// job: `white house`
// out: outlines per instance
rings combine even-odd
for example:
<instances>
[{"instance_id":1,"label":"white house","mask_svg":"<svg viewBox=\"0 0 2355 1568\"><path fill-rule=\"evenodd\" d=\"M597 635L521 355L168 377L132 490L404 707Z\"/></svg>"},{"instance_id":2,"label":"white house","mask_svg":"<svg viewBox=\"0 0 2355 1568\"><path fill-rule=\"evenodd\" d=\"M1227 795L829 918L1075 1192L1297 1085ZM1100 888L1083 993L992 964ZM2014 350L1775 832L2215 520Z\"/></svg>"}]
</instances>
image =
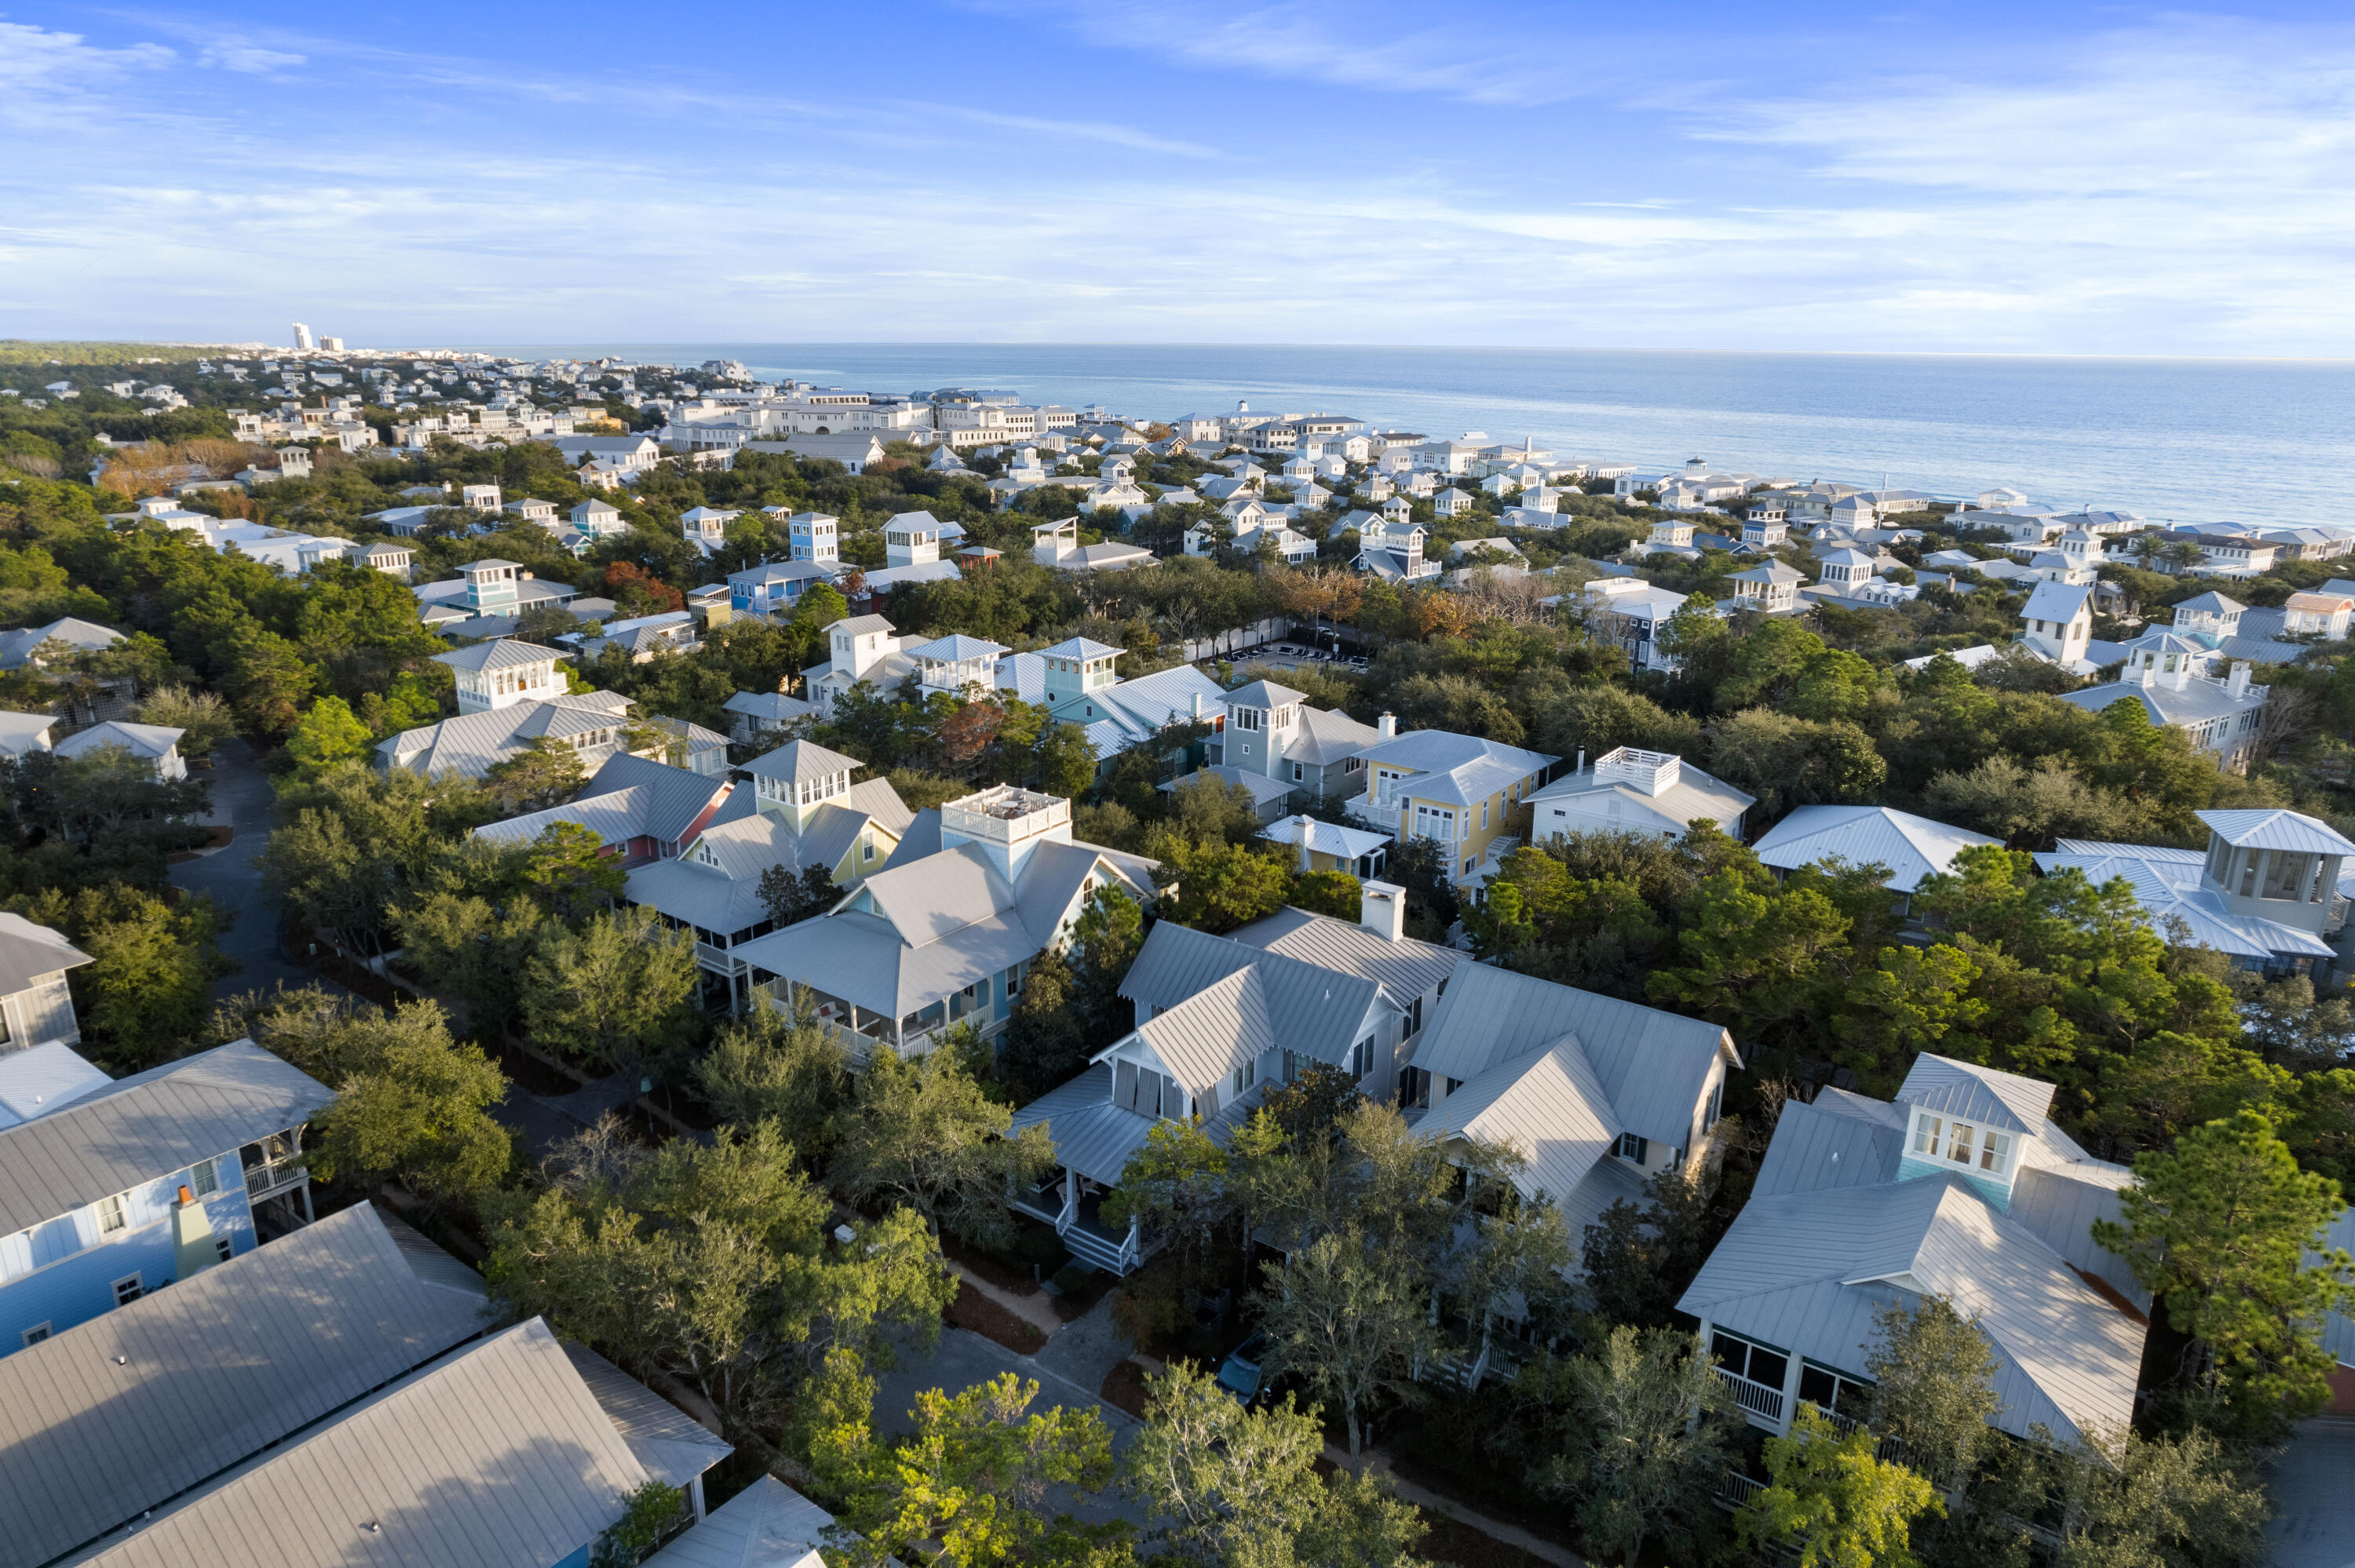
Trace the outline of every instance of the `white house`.
<instances>
[{"instance_id":1,"label":"white house","mask_svg":"<svg viewBox=\"0 0 2355 1568\"><path fill-rule=\"evenodd\" d=\"M1634 832L1671 839L1682 836L1693 822L1704 820L1738 840L1744 813L1754 799L1672 755L1623 747L1599 757L1591 768L1582 763L1528 796L1532 814L1531 837L1536 842L1578 832Z\"/></svg>"},{"instance_id":2,"label":"white house","mask_svg":"<svg viewBox=\"0 0 2355 1568\"><path fill-rule=\"evenodd\" d=\"M2088 673L2093 667L2085 657L2091 638L2093 589L2088 586L2065 584L2048 580L2037 583L2020 614L2025 628L2024 643L2041 657L2076 673Z\"/></svg>"},{"instance_id":3,"label":"white house","mask_svg":"<svg viewBox=\"0 0 2355 1568\"><path fill-rule=\"evenodd\" d=\"M185 732L176 728L109 720L80 731L55 743L51 748L59 758L76 758L107 747L118 747L152 765L159 779L172 782L186 778L186 764L177 750L177 743Z\"/></svg>"},{"instance_id":4,"label":"white house","mask_svg":"<svg viewBox=\"0 0 2355 1568\"><path fill-rule=\"evenodd\" d=\"M1955 856L1966 847L2001 844L1998 839L1881 806L1817 805L1798 806L1760 839L1754 848L1762 863L1781 872L1837 861L1850 866L1879 864L1889 872L1882 885L1898 895L1901 914L1910 907L1910 897L1927 876L1952 872Z\"/></svg>"}]
</instances>

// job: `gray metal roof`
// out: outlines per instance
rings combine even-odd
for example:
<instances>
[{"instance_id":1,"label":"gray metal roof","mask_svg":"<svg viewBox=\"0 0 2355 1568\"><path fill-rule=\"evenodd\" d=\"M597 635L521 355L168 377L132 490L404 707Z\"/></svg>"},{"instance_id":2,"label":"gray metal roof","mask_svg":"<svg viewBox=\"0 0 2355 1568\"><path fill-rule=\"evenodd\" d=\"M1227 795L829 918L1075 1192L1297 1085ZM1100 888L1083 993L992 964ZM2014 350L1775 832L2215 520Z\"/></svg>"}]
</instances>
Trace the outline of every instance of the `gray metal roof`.
<instances>
[{"instance_id":1,"label":"gray metal roof","mask_svg":"<svg viewBox=\"0 0 2355 1568\"><path fill-rule=\"evenodd\" d=\"M0 912L0 997L26 990L42 977L94 961L91 957L72 947L60 933L10 913Z\"/></svg>"},{"instance_id":2,"label":"gray metal roof","mask_svg":"<svg viewBox=\"0 0 2355 1568\"><path fill-rule=\"evenodd\" d=\"M21 1230L303 1122L334 1097L332 1090L243 1039L121 1080L37 1119L0 1129L0 1231Z\"/></svg>"},{"instance_id":3,"label":"gray metal roof","mask_svg":"<svg viewBox=\"0 0 2355 1568\"><path fill-rule=\"evenodd\" d=\"M685 837L689 827L733 788L728 780L627 753L620 753L603 761L582 791L582 799L616 789L643 788L648 791L642 832L670 842Z\"/></svg>"},{"instance_id":4,"label":"gray metal roof","mask_svg":"<svg viewBox=\"0 0 2355 1568\"><path fill-rule=\"evenodd\" d=\"M1260 680L1226 694L1225 702L1231 705L1266 709L1305 703L1306 694L1268 681Z\"/></svg>"},{"instance_id":5,"label":"gray metal roof","mask_svg":"<svg viewBox=\"0 0 2355 1568\"><path fill-rule=\"evenodd\" d=\"M561 740L602 730L616 730L629 719L629 700L617 693L597 692L524 703L459 716L403 732L378 745L378 756L430 778L453 773L478 779L493 765L515 754L532 739ZM585 761L601 754L593 748L582 753Z\"/></svg>"},{"instance_id":6,"label":"gray metal roof","mask_svg":"<svg viewBox=\"0 0 2355 1568\"><path fill-rule=\"evenodd\" d=\"M1276 1048L1277 1037L1270 1022L1265 996L1255 967L1245 967L1139 1025L1134 1034L1150 1047L1167 1070L1197 1098L1209 1095L1241 1066Z\"/></svg>"},{"instance_id":7,"label":"gray metal roof","mask_svg":"<svg viewBox=\"0 0 2355 1568\"><path fill-rule=\"evenodd\" d=\"M2051 1084L1925 1053L1917 1057L1894 1098L1899 1104L1915 1106L1947 1116L2033 1136L2044 1127L2055 1087Z\"/></svg>"},{"instance_id":8,"label":"gray metal roof","mask_svg":"<svg viewBox=\"0 0 2355 1568\"><path fill-rule=\"evenodd\" d=\"M2355 843L2314 818L2294 811L2276 809L2200 810L2194 815L2225 842L2238 848L2267 849L2355 857Z\"/></svg>"},{"instance_id":9,"label":"gray metal roof","mask_svg":"<svg viewBox=\"0 0 2355 1568\"><path fill-rule=\"evenodd\" d=\"M763 1474L752 1484L646 1561L645 1568L824 1568L816 1549L825 1542L835 1518L821 1507L771 1475Z\"/></svg>"},{"instance_id":10,"label":"gray metal roof","mask_svg":"<svg viewBox=\"0 0 2355 1568\"><path fill-rule=\"evenodd\" d=\"M87 1543L484 1330L485 1287L481 1277L405 1226L385 1221L365 1205L347 1210L0 1360L0 1442L12 1503L0 1542L0 1568L28 1568Z\"/></svg>"},{"instance_id":11,"label":"gray metal roof","mask_svg":"<svg viewBox=\"0 0 2355 1568\"><path fill-rule=\"evenodd\" d=\"M1231 940L1327 969L1371 980L1380 985L1391 1000L1401 1006L1432 992L1449 979L1465 959L1457 949L1408 937L1393 941L1354 922L1288 906L1228 934Z\"/></svg>"},{"instance_id":12,"label":"gray metal roof","mask_svg":"<svg viewBox=\"0 0 2355 1568\"><path fill-rule=\"evenodd\" d=\"M462 671L478 671L528 665L567 659L572 656L564 651L507 639L478 643L432 657L434 661Z\"/></svg>"},{"instance_id":13,"label":"gray metal roof","mask_svg":"<svg viewBox=\"0 0 2355 1568\"><path fill-rule=\"evenodd\" d=\"M2124 1425L2131 1415L2146 1326L2100 1296L2028 1228L1995 1212L1960 1176L1945 1173L1887 1184L1752 1198L1678 1304L1678 1309L1832 1368L1860 1373L1873 1336L1872 1311L1889 1301L1910 1302L1926 1292L1945 1295L1965 1316L1977 1316L1997 1353L1995 1389L2004 1406L1994 1424L2020 1436L2040 1422L2066 1440L2097 1423Z\"/></svg>"},{"instance_id":14,"label":"gray metal roof","mask_svg":"<svg viewBox=\"0 0 2355 1568\"><path fill-rule=\"evenodd\" d=\"M1561 758L1442 729L1405 732L1390 740L1358 748L1356 753L1370 764L1413 769L1416 775L1400 785L1402 795L1466 805L1497 794L1518 779L1538 774Z\"/></svg>"},{"instance_id":15,"label":"gray metal roof","mask_svg":"<svg viewBox=\"0 0 2355 1568\"><path fill-rule=\"evenodd\" d=\"M1100 1063L1015 1112L1008 1130L1016 1133L1030 1126L1044 1126L1054 1142L1056 1162L1090 1179L1107 1184L1116 1182L1131 1156L1146 1143L1157 1119L1113 1103L1114 1069L1109 1063Z\"/></svg>"},{"instance_id":16,"label":"gray metal roof","mask_svg":"<svg viewBox=\"0 0 2355 1568\"><path fill-rule=\"evenodd\" d=\"M1497 1065L1552 1045L1565 1035L1575 1035L1623 1128L1655 1140L1681 1146L1690 1139L1693 1121L1721 1052L1732 1065L1741 1065L1729 1033L1717 1025L1477 963L1460 963L1416 1047L1412 1065L1440 1075L1468 1082Z\"/></svg>"},{"instance_id":17,"label":"gray metal roof","mask_svg":"<svg viewBox=\"0 0 2355 1568\"><path fill-rule=\"evenodd\" d=\"M857 759L806 740L794 740L746 764L745 770L754 776L800 782L811 781L843 773L854 772L865 766Z\"/></svg>"},{"instance_id":18,"label":"gray metal roof","mask_svg":"<svg viewBox=\"0 0 2355 1568\"><path fill-rule=\"evenodd\" d=\"M1885 807L1811 805L1799 807L1760 839L1754 848L1764 865L1791 870L1837 858L1854 867L1876 863L1891 872L1884 885L1911 894L1927 875L1950 872L1955 854L1967 846L2001 844L2001 840Z\"/></svg>"},{"instance_id":19,"label":"gray metal roof","mask_svg":"<svg viewBox=\"0 0 2355 1568\"><path fill-rule=\"evenodd\" d=\"M571 1365L633 1454L651 1477L680 1489L732 1453L732 1446L594 1351L568 1341L563 1347Z\"/></svg>"},{"instance_id":20,"label":"gray metal roof","mask_svg":"<svg viewBox=\"0 0 2355 1568\"><path fill-rule=\"evenodd\" d=\"M649 1478L543 1321L534 1319L436 1362L223 1478L112 1544L72 1561L117 1568L325 1568L331 1564L384 1563L421 1568L554 1568L623 1515L630 1495Z\"/></svg>"},{"instance_id":21,"label":"gray metal roof","mask_svg":"<svg viewBox=\"0 0 2355 1568\"><path fill-rule=\"evenodd\" d=\"M2094 1243L2091 1229L2095 1221L2123 1222L2122 1192L2134 1182L2131 1171L2091 1161L2083 1163L2022 1166L2013 1184L2010 1213L2079 1272L2098 1277L2147 1314L2151 1298L2136 1278L2128 1260Z\"/></svg>"},{"instance_id":22,"label":"gray metal roof","mask_svg":"<svg viewBox=\"0 0 2355 1568\"><path fill-rule=\"evenodd\" d=\"M1880 1184L1893 1181L1904 1149L1904 1128L1902 1115L1892 1119L1849 1114L1837 1102L1828 1106L1825 1099L1839 1091L1826 1090L1814 1105L1792 1099L1782 1107L1766 1156L1762 1161L1753 1189L1753 1198Z\"/></svg>"},{"instance_id":23,"label":"gray metal roof","mask_svg":"<svg viewBox=\"0 0 2355 1568\"><path fill-rule=\"evenodd\" d=\"M1417 1131L1429 1138L1454 1134L1507 1144L1529 1161L1513 1181L1525 1198L1542 1192L1561 1198L1575 1190L1596 1163L1608 1156L1621 1131L1609 1103L1576 1041L1566 1037L1549 1049L1500 1064L1455 1089L1417 1123Z\"/></svg>"},{"instance_id":24,"label":"gray metal roof","mask_svg":"<svg viewBox=\"0 0 2355 1568\"><path fill-rule=\"evenodd\" d=\"M1372 979L1162 920L1149 933L1117 993L1146 1010L1172 1010L1245 969L1256 971L1269 1026L1277 1044L1327 1063L1339 1064L1359 1038L1368 1012L1380 1000L1380 987ZM1391 1005L1402 1011L1412 995L1392 999Z\"/></svg>"}]
</instances>

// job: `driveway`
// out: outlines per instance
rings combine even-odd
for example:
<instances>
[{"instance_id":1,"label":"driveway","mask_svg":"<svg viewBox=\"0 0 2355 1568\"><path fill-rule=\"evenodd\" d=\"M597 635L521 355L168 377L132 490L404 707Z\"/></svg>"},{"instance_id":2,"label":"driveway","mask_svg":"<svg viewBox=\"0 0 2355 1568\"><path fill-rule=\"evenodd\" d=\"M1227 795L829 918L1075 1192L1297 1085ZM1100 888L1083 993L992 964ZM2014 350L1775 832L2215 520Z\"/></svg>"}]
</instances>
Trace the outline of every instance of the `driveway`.
<instances>
[{"instance_id":1,"label":"driveway","mask_svg":"<svg viewBox=\"0 0 2355 1568\"><path fill-rule=\"evenodd\" d=\"M233 841L227 846L170 867L170 883L190 893L208 895L221 910L225 924L218 945L242 968L215 982L212 991L215 1000L251 990L272 991L282 980L292 987L309 983L317 977L280 956L276 941L277 912L262 895L260 874L251 862L261 853L278 820L276 797L246 742L232 737L216 747L211 774L213 810L208 821L231 826Z\"/></svg>"},{"instance_id":2,"label":"driveway","mask_svg":"<svg viewBox=\"0 0 2355 1568\"><path fill-rule=\"evenodd\" d=\"M1056 1335L1036 1358L1020 1355L984 1337L956 1327L943 1327L935 1352L920 1360L903 1350L898 1366L879 1375L874 1420L879 1436L912 1431L910 1416L919 1392L938 1387L955 1393L1009 1372L1040 1385L1032 1411L1087 1405L1098 1410L1112 1431L1115 1456L1123 1454L1138 1427L1135 1419L1095 1397L1104 1372L1128 1353L1125 1347L1098 1366L1112 1347L1100 1331L1073 1338L1096 1319L1107 1317L1101 1302L1095 1311ZM1060 1491L1050 1495L1048 1507L1092 1523L1125 1519L1141 1531L1146 1524L1142 1510L1127 1501L1114 1487L1091 1496Z\"/></svg>"},{"instance_id":3,"label":"driveway","mask_svg":"<svg viewBox=\"0 0 2355 1568\"><path fill-rule=\"evenodd\" d=\"M2333 1414L2299 1424L2286 1449L2269 1468L2268 1489L2275 1514L2267 1530L2275 1568L2355 1568L2355 1492L2348 1483L2355 1475L2355 1415Z\"/></svg>"}]
</instances>

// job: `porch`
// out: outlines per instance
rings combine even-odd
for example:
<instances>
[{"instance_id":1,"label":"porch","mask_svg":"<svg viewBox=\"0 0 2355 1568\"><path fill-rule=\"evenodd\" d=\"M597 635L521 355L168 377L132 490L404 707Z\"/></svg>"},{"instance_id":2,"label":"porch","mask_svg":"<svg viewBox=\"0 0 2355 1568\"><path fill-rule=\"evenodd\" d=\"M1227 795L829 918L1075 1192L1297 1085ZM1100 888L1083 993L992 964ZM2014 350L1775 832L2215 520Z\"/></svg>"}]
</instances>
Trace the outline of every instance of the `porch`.
<instances>
[{"instance_id":1,"label":"porch","mask_svg":"<svg viewBox=\"0 0 2355 1568\"><path fill-rule=\"evenodd\" d=\"M1010 1202L1011 1208L1053 1225L1068 1251L1078 1261L1124 1278L1140 1266L1147 1252L1138 1225L1133 1218L1123 1234L1105 1224L1100 1213L1105 1190L1071 1171L1060 1167L1035 1186L1021 1190Z\"/></svg>"}]
</instances>

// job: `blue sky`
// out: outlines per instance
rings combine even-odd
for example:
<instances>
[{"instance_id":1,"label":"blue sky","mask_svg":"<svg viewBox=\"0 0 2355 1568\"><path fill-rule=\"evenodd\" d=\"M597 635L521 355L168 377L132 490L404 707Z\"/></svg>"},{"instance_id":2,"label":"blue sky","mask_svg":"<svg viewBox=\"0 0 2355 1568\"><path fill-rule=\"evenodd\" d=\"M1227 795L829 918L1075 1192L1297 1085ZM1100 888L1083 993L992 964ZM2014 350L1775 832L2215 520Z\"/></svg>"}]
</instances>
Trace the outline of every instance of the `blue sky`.
<instances>
[{"instance_id":1,"label":"blue sky","mask_svg":"<svg viewBox=\"0 0 2355 1568\"><path fill-rule=\"evenodd\" d=\"M230 12L26 5L0 12L0 335L285 340L293 318L361 344L837 340L1369 343L2148 355L2355 355L2355 31L2343 6L2285 5L2226 14L2054 4L1451 5L905 0L896 5L248 5Z\"/></svg>"}]
</instances>

